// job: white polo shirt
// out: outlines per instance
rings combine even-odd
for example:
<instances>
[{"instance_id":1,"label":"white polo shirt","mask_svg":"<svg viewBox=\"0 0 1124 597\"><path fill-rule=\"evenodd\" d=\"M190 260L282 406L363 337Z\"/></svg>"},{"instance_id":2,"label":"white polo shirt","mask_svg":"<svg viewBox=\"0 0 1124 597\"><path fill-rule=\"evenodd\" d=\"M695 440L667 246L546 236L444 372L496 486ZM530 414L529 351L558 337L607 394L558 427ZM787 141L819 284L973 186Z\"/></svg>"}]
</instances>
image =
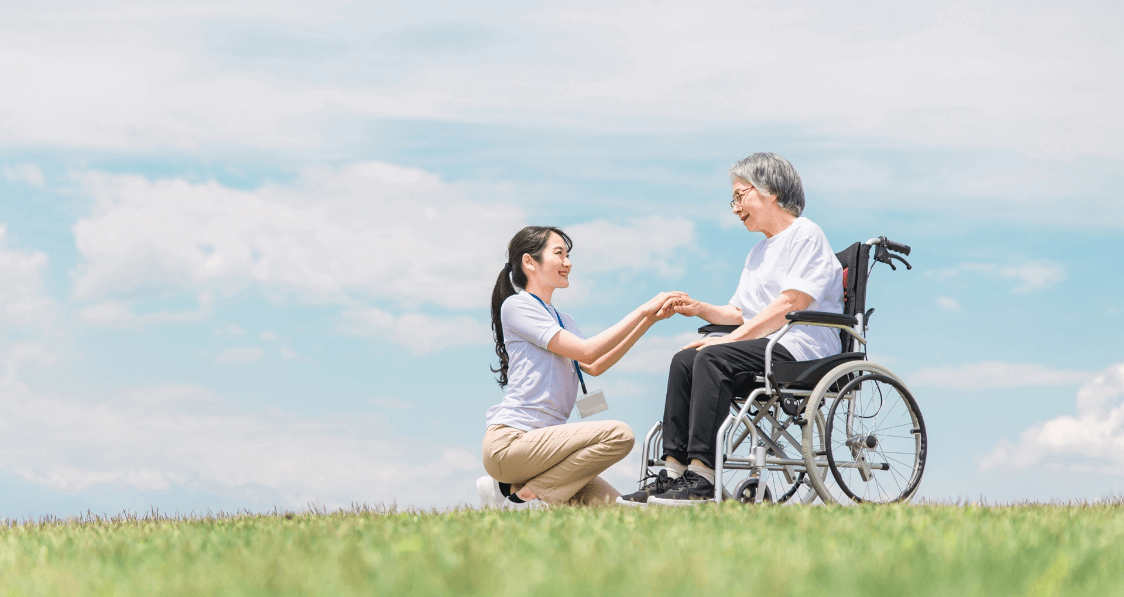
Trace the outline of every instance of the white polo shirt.
<instances>
[{"instance_id":1,"label":"white polo shirt","mask_svg":"<svg viewBox=\"0 0 1124 597\"><path fill-rule=\"evenodd\" d=\"M842 268L820 226L801 216L782 232L755 245L749 253L736 292L729 302L741 310L744 321L749 321L785 290L796 290L811 296L813 301L805 310L843 313L843 285ZM778 341L797 361L823 358L841 352L839 329L797 325ZM775 332L767 338L776 336Z\"/></svg>"},{"instance_id":2,"label":"white polo shirt","mask_svg":"<svg viewBox=\"0 0 1124 597\"><path fill-rule=\"evenodd\" d=\"M547 350L548 343L562 328L555 317L558 312L550 305L548 309L529 293L522 290L504 300L501 309L501 320L506 348L509 358L508 383L503 401L486 412L486 425L502 424L525 431L565 423L573 409L579 385L573 361ZM566 330L584 339L583 335L570 315L561 312L561 318Z\"/></svg>"}]
</instances>

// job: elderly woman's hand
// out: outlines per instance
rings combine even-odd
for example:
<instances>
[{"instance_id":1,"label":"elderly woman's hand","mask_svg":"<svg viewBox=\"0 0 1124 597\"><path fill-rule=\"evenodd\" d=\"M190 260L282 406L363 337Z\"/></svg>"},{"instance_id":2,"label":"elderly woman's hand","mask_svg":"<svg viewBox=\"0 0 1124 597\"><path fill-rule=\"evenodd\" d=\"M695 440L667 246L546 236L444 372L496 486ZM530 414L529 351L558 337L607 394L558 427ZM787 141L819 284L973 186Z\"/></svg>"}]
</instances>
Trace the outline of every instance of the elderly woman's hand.
<instances>
[{"instance_id":1,"label":"elderly woman's hand","mask_svg":"<svg viewBox=\"0 0 1124 597\"><path fill-rule=\"evenodd\" d=\"M685 293L675 301L675 311L680 314L690 317L694 316L698 316L703 312L704 303L692 298Z\"/></svg>"},{"instance_id":2,"label":"elderly woman's hand","mask_svg":"<svg viewBox=\"0 0 1124 597\"><path fill-rule=\"evenodd\" d=\"M698 339L680 348L680 350L684 350L692 348L699 350L708 346L727 343L733 341L728 334L723 336L715 336Z\"/></svg>"}]
</instances>

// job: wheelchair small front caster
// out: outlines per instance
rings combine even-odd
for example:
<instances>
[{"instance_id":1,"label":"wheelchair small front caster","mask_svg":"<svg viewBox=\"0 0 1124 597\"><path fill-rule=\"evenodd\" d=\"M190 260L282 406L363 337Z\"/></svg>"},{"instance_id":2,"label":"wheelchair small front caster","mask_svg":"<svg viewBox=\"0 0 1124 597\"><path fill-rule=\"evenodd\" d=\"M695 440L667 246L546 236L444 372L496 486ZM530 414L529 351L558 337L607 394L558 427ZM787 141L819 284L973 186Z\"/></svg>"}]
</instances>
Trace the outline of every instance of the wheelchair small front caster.
<instances>
[{"instance_id":1,"label":"wheelchair small front caster","mask_svg":"<svg viewBox=\"0 0 1124 597\"><path fill-rule=\"evenodd\" d=\"M736 487L734 493L734 497L739 503L746 504L751 504L756 502L757 491L758 491L760 479L756 477L748 477L740 482ZM765 487L761 502L764 503L772 503L772 496L769 488Z\"/></svg>"}]
</instances>

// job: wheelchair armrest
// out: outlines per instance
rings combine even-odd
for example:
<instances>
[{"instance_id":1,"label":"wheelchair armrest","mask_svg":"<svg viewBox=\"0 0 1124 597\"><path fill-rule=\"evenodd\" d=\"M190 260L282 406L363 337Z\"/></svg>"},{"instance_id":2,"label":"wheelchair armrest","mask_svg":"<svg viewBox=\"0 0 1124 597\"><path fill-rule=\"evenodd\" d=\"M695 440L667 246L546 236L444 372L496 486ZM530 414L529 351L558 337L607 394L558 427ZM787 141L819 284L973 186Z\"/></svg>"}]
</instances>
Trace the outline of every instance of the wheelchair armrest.
<instances>
[{"instance_id":1,"label":"wheelchair armrest","mask_svg":"<svg viewBox=\"0 0 1124 597\"><path fill-rule=\"evenodd\" d=\"M851 326L855 326L859 323L855 316L837 313L813 311L798 311L787 313L786 320L799 323L823 324L827 324Z\"/></svg>"},{"instance_id":2,"label":"wheelchair armrest","mask_svg":"<svg viewBox=\"0 0 1124 597\"><path fill-rule=\"evenodd\" d=\"M731 325L709 324L703 326L698 329L698 333L702 334L715 333L731 333L739 327L738 325Z\"/></svg>"}]
</instances>

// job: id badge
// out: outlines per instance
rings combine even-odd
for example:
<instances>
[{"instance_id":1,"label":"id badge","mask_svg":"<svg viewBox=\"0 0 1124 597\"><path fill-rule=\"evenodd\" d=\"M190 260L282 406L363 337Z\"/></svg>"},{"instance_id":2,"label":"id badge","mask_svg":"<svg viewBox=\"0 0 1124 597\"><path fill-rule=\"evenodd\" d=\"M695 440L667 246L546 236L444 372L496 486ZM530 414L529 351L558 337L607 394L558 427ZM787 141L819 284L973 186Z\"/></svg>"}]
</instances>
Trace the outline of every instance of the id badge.
<instances>
[{"instance_id":1,"label":"id badge","mask_svg":"<svg viewBox=\"0 0 1124 597\"><path fill-rule=\"evenodd\" d=\"M602 390L596 390L577 400L576 404L582 419L609 409Z\"/></svg>"}]
</instances>

